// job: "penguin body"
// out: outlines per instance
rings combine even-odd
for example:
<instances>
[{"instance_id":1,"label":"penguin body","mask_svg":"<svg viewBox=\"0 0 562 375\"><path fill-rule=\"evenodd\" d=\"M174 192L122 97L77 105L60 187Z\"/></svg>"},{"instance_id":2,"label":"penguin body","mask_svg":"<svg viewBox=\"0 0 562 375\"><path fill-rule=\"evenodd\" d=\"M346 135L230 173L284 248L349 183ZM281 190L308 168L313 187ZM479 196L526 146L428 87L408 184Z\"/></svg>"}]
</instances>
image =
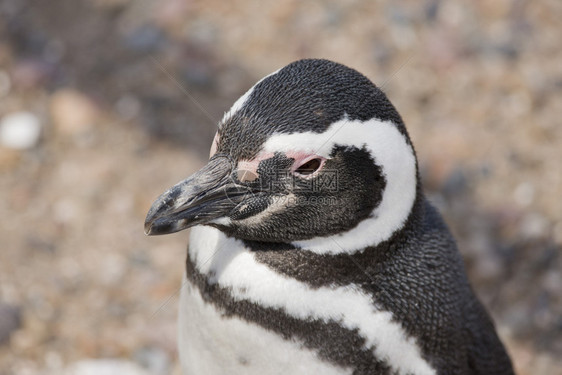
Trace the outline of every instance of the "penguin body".
<instances>
[{"instance_id":1,"label":"penguin body","mask_svg":"<svg viewBox=\"0 0 562 375\"><path fill-rule=\"evenodd\" d=\"M179 324L179 353L185 374L288 374L512 374L511 364L489 317L470 288L456 244L437 211L426 201L421 187L415 153L402 119L383 93L366 78L350 68L325 60L300 60L264 78L237 101L221 122L207 167L173 187L153 204L144 227L148 234L165 234L193 226L186 264L186 276L180 299Z\"/></svg>"}]
</instances>

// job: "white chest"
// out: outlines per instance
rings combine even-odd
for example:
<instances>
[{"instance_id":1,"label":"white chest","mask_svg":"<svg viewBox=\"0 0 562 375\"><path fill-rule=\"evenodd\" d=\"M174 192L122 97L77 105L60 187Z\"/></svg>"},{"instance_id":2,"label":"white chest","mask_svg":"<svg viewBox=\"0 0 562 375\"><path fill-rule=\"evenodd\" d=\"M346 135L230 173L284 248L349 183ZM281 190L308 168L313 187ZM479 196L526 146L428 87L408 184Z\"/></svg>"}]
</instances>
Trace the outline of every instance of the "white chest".
<instances>
[{"instance_id":1,"label":"white chest","mask_svg":"<svg viewBox=\"0 0 562 375\"><path fill-rule=\"evenodd\" d=\"M268 331L258 325L250 323L238 318L222 316L213 305L205 303L198 290L187 282L182 289L180 298L179 321L179 332L178 341L180 358L184 375L199 374L261 374L347 374L352 372L341 368L332 366L318 359L315 352L303 347L298 343L285 340L276 334Z\"/></svg>"}]
</instances>

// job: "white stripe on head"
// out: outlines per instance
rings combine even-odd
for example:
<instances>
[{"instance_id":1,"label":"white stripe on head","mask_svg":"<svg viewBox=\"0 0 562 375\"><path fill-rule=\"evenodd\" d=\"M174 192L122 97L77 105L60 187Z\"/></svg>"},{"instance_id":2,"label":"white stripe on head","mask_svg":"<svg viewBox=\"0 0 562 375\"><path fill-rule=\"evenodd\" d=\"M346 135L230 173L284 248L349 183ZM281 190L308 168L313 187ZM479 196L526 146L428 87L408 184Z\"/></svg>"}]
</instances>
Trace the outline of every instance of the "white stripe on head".
<instances>
[{"instance_id":1,"label":"white stripe on head","mask_svg":"<svg viewBox=\"0 0 562 375\"><path fill-rule=\"evenodd\" d=\"M334 123L323 133L308 132L288 134L273 134L262 147L265 152L285 152L297 150L317 154L329 158L334 146L354 146L360 148L365 147L377 165L381 168L386 180L386 184L381 201L368 218L362 221L354 228L346 232L330 236L294 242L296 246L321 254L350 253L361 250L368 246L375 246L388 239L404 225L409 215L416 197L416 161L413 149L407 142L405 137L393 122L374 119L365 121L350 120L346 118Z\"/></svg>"},{"instance_id":2,"label":"white stripe on head","mask_svg":"<svg viewBox=\"0 0 562 375\"><path fill-rule=\"evenodd\" d=\"M435 370L423 359L415 338L408 336L400 324L394 320L391 312L383 310L376 305L371 296L350 286L342 287L326 287L312 288L307 284L277 273L264 264L255 260L254 253L245 247L241 241L228 237L218 230L210 227L197 226L192 229L189 250L191 258L199 272L208 276L210 281L230 290L232 298L239 301L246 300L263 307L281 309L289 315L302 320L312 320L333 321L350 330L356 330L366 341L365 347L373 350L376 357L385 361L397 374L435 374Z\"/></svg>"},{"instance_id":3,"label":"white stripe on head","mask_svg":"<svg viewBox=\"0 0 562 375\"><path fill-rule=\"evenodd\" d=\"M229 119L244 106L254 90L257 85L267 78L272 76L278 73L281 69L275 71L264 77L251 87L247 92L237 99L230 109L225 114L220 122L220 124L224 123Z\"/></svg>"}]
</instances>

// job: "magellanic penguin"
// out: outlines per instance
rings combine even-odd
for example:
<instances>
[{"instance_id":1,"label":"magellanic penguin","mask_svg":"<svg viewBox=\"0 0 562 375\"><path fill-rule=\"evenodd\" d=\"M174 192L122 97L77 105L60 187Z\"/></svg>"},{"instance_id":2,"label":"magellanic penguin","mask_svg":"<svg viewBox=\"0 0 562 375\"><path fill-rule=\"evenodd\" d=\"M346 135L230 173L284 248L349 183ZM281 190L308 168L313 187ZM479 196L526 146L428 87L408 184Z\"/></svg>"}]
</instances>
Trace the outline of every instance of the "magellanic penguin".
<instances>
[{"instance_id":1,"label":"magellanic penguin","mask_svg":"<svg viewBox=\"0 0 562 375\"><path fill-rule=\"evenodd\" d=\"M183 372L190 374L513 374L510 360L496 333L492 321L470 288L456 244L439 214L424 198L414 149L400 115L382 91L357 71L330 61L311 59L297 61L263 78L235 102L222 119L206 166L160 196L149 210L144 227L147 234L166 234L192 227L179 310L179 351Z\"/></svg>"}]
</instances>

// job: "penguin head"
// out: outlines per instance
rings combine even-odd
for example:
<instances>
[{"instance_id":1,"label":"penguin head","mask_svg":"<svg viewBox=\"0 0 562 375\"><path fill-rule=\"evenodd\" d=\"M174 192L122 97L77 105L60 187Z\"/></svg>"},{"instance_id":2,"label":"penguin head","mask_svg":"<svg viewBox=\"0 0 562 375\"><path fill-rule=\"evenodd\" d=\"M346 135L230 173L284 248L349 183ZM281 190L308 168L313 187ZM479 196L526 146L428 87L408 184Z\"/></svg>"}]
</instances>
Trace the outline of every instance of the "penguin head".
<instances>
[{"instance_id":1,"label":"penguin head","mask_svg":"<svg viewBox=\"0 0 562 375\"><path fill-rule=\"evenodd\" d=\"M401 117L382 91L357 71L331 61L308 59L295 62L265 77L234 103L221 121L212 146L209 163L193 175L169 189L156 200L146 217L145 228L146 234L168 234L196 225L211 225L238 239L262 242L288 243L315 251L341 252L354 250L380 242L402 227L410 214L418 189L417 165L414 151Z\"/></svg>"}]
</instances>

